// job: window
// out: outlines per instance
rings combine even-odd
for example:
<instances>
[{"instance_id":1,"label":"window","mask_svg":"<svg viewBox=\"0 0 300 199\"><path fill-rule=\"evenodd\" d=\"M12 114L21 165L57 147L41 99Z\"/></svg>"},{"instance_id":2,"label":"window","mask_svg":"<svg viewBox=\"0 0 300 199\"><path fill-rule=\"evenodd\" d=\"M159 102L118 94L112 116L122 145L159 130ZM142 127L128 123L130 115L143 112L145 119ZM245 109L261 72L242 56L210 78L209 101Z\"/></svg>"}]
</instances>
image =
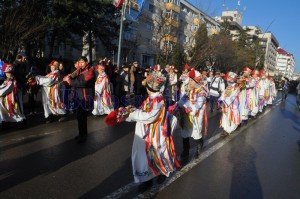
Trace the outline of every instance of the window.
<instances>
[{"instance_id":1,"label":"window","mask_svg":"<svg viewBox=\"0 0 300 199\"><path fill-rule=\"evenodd\" d=\"M180 0L168 0L169 3L173 3L177 5L180 5Z\"/></svg>"},{"instance_id":2,"label":"window","mask_svg":"<svg viewBox=\"0 0 300 199\"><path fill-rule=\"evenodd\" d=\"M193 28L192 32L193 31L197 31L199 27L198 25L194 25Z\"/></svg>"},{"instance_id":3,"label":"window","mask_svg":"<svg viewBox=\"0 0 300 199\"><path fill-rule=\"evenodd\" d=\"M186 37L186 43L190 42L189 41L189 37Z\"/></svg>"},{"instance_id":4,"label":"window","mask_svg":"<svg viewBox=\"0 0 300 199\"><path fill-rule=\"evenodd\" d=\"M145 66L153 64L154 63L150 63L153 62L153 57L148 55L142 55L142 65Z\"/></svg>"},{"instance_id":5,"label":"window","mask_svg":"<svg viewBox=\"0 0 300 199\"><path fill-rule=\"evenodd\" d=\"M154 5L150 4L149 5L149 10L151 13L155 13L155 9Z\"/></svg>"},{"instance_id":6,"label":"window","mask_svg":"<svg viewBox=\"0 0 300 199\"><path fill-rule=\"evenodd\" d=\"M152 39L146 38L146 42L148 47L152 47Z\"/></svg>"},{"instance_id":7,"label":"window","mask_svg":"<svg viewBox=\"0 0 300 199\"><path fill-rule=\"evenodd\" d=\"M57 45L54 46L53 54L59 54L59 46Z\"/></svg>"},{"instance_id":8,"label":"window","mask_svg":"<svg viewBox=\"0 0 300 199\"><path fill-rule=\"evenodd\" d=\"M124 40L131 41L135 41L136 39L136 33L134 32L125 32L124 35Z\"/></svg>"},{"instance_id":9,"label":"window","mask_svg":"<svg viewBox=\"0 0 300 199\"><path fill-rule=\"evenodd\" d=\"M146 25L146 29L149 30L153 30L153 24L151 22L147 22Z\"/></svg>"}]
</instances>

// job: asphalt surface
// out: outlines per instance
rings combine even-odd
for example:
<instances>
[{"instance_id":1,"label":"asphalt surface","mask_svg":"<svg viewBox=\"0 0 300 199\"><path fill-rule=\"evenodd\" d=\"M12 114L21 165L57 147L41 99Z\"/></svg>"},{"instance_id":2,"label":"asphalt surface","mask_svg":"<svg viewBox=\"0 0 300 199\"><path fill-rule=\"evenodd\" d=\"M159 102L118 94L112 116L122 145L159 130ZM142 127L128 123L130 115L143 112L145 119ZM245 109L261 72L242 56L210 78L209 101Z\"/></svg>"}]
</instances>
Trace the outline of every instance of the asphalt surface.
<instances>
[{"instance_id":1,"label":"asphalt surface","mask_svg":"<svg viewBox=\"0 0 300 199\"><path fill-rule=\"evenodd\" d=\"M74 115L70 115L67 122L45 124L42 111L35 115L27 115L27 123L11 125L10 130L0 132L0 198L300 198L300 163L299 159L300 137L300 112L296 107L295 96L289 95L287 101L269 107L255 119L251 119L248 124L241 127L233 134L225 138L221 138L219 126L220 112L209 113L209 127L204 149L199 158L193 156L195 142L191 141L192 147L189 161L182 164L182 168L171 176L161 185L154 183L153 187L141 195L137 190L138 185L134 184L131 169L131 146L133 141L134 123L122 123L112 127L108 127L103 123L104 116L99 117L89 116L88 121L89 136L86 143L79 144L73 139L77 134L77 122ZM179 130L174 133L175 146L179 155L182 148Z\"/></svg>"}]
</instances>

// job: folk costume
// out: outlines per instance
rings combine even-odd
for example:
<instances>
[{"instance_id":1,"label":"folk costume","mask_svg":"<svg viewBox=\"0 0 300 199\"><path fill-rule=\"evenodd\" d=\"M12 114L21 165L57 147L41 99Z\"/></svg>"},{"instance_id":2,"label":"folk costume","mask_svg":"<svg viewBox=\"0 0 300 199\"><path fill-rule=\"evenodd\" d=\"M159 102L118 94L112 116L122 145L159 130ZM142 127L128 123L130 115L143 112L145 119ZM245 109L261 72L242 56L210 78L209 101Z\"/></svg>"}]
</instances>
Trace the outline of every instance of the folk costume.
<instances>
[{"instance_id":1,"label":"folk costume","mask_svg":"<svg viewBox=\"0 0 300 199\"><path fill-rule=\"evenodd\" d=\"M245 120L244 121L248 120L248 116L251 111L251 104L250 106L251 100L254 96L250 96L254 93L252 91L255 86L255 81L252 81L252 78L250 78L251 69L250 69L247 67L246 66L243 70L243 76L239 81L240 93L239 95L240 111L241 120Z\"/></svg>"},{"instance_id":2,"label":"folk costume","mask_svg":"<svg viewBox=\"0 0 300 199\"><path fill-rule=\"evenodd\" d=\"M200 72L196 70L192 69L189 73L189 83L190 91L181 98L177 104L181 112L181 116L182 126L181 135L183 139L183 151L181 154L181 158L187 158L189 155L190 144L189 143L189 138L191 137L196 140L197 144L196 156L198 156L203 146L203 139L206 135L207 131L207 123L206 102L206 98L208 94L207 88L202 85L202 76Z\"/></svg>"},{"instance_id":3,"label":"folk costume","mask_svg":"<svg viewBox=\"0 0 300 199\"><path fill-rule=\"evenodd\" d=\"M105 69L104 65L101 64L97 66L97 69L99 73L95 83L95 93L94 104L94 108L92 112L93 115L101 115L108 114L112 111L114 110L111 93L110 82L108 77L104 71L105 71Z\"/></svg>"},{"instance_id":4,"label":"folk costume","mask_svg":"<svg viewBox=\"0 0 300 199\"><path fill-rule=\"evenodd\" d=\"M181 82L180 93L180 98L184 96L188 91L189 77L189 72L188 74L189 66L186 64L184 68L184 70L181 76L179 77L181 78L179 78L182 83Z\"/></svg>"},{"instance_id":5,"label":"folk costume","mask_svg":"<svg viewBox=\"0 0 300 199\"><path fill-rule=\"evenodd\" d=\"M251 77L254 86L251 90L250 98L249 103L249 107L250 111L249 115L252 115L250 116L255 117L258 112L259 108L259 103L258 86L259 79L258 74L259 76L259 71L257 70L252 70L251 74L252 78Z\"/></svg>"},{"instance_id":6,"label":"folk costume","mask_svg":"<svg viewBox=\"0 0 300 199\"><path fill-rule=\"evenodd\" d=\"M176 168L180 166L176 158L176 154L172 135L177 125L177 119L166 111L164 96L159 92L166 79L162 74L152 72L147 77L144 82L146 88L149 95L139 108L134 110L129 106L125 108L120 108L110 113L105 119L107 124L113 124L125 120L128 122L136 122L135 132L132 150L132 164L134 179L135 183L142 183L139 188L143 187L148 188L152 185L152 179L157 176L169 176L170 173L176 170Z\"/></svg>"},{"instance_id":7,"label":"folk costume","mask_svg":"<svg viewBox=\"0 0 300 199\"><path fill-rule=\"evenodd\" d=\"M12 74L13 72L13 66L5 63L2 69L5 74L7 77L4 81L0 87L0 123L5 122L20 122L26 119L21 108L22 101L22 97L19 96L18 93L19 88L17 87L17 83L15 79Z\"/></svg>"},{"instance_id":8,"label":"folk costume","mask_svg":"<svg viewBox=\"0 0 300 199\"><path fill-rule=\"evenodd\" d=\"M177 84L177 75L174 70L175 70L175 67L173 66L169 66L169 73L167 77L168 77L168 84L169 82L168 86L169 92L170 90L171 99L173 102L173 103L177 101L177 93L178 89Z\"/></svg>"},{"instance_id":9,"label":"folk costume","mask_svg":"<svg viewBox=\"0 0 300 199\"><path fill-rule=\"evenodd\" d=\"M223 133L223 135L227 135L232 133L238 126L240 124L240 120L239 99L239 94L240 90L238 84L237 86L236 80L237 74L233 73L234 72L230 72L228 73L228 77L227 79L228 85L225 90L222 94L219 100L223 102L222 110L222 114L220 122L220 126L224 129L225 133Z\"/></svg>"},{"instance_id":10,"label":"folk costume","mask_svg":"<svg viewBox=\"0 0 300 199\"><path fill-rule=\"evenodd\" d=\"M42 99L44 111L44 115L46 119L46 123L52 122L53 120L53 116L56 115L62 115L64 116L66 114L65 105L63 101L61 101L60 91L59 87L59 83L62 79L60 75L60 73L58 69L58 62L56 61L52 61L49 65L50 69L51 67L51 72L49 73L45 76L39 76L39 75L35 77L37 84L42 86Z\"/></svg>"},{"instance_id":11,"label":"folk costume","mask_svg":"<svg viewBox=\"0 0 300 199\"><path fill-rule=\"evenodd\" d=\"M270 89L269 93L270 91L270 97L268 101L267 102L268 105L272 105L274 101L277 97L277 92L274 80L270 77L268 78L270 83L269 86L270 84L269 91Z\"/></svg>"},{"instance_id":12,"label":"folk costume","mask_svg":"<svg viewBox=\"0 0 300 199\"><path fill-rule=\"evenodd\" d=\"M207 72L206 71L202 71L202 79L201 84L206 87L208 87L209 81L207 76Z\"/></svg>"},{"instance_id":13,"label":"folk costume","mask_svg":"<svg viewBox=\"0 0 300 199\"><path fill-rule=\"evenodd\" d=\"M262 111L265 105L266 106L268 101L270 97L270 83L268 79L267 80L265 72L266 71L262 70L260 72L260 77L261 79L259 80L257 88L258 88L259 102L259 112L263 112Z\"/></svg>"}]
</instances>

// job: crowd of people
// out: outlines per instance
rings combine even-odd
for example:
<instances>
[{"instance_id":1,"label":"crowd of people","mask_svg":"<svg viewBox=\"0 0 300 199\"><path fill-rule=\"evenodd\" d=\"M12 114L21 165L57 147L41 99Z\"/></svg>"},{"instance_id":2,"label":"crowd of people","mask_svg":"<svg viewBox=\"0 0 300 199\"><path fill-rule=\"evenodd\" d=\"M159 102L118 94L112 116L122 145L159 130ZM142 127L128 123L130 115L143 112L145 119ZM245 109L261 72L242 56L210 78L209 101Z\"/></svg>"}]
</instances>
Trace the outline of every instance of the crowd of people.
<instances>
[{"instance_id":1,"label":"crowd of people","mask_svg":"<svg viewBox=\"0 0 300 199\"><path fill-rule=\"evenodd\" d=\"M190 138L194 139L197 144L195 154L196 158L201 152L207 132L208 122L207 112L221 111L220 127L223 131L221 136L225 137L231 134L241 125L247 124L248 118L255 118L268 105L272 105L277 96L278 91L273 80L266 71L252 70L248 67L244 67L241 75L231 72L224 74L219 71L199 71L185 65L182 74L172 65L163 68L159 65L142 68L136 61L131 64L122 64L120 73L118 67L112 65L109 59L102 59L94 66L89 65L87 58L83 56L74 62L74 69L72 73L66 75L63 70L63 64L56 60L49 62L49 72L45 75L38 75L35 67L29 67L28 74L24 75L18 63L9 64L5 62L2 69L6 77L0 88L0 121L5 129L10 122L20 122L25 120L25 115L23 110L22 93L25 89L29 96L30 111L34 112L36 92L41 89L44 114L47 123L53 122L57 116L59 122L66 120L68 113L75 111L77 115L78 129L79 134L75 138L79 144L86 141L88 135L87 122L87 117L90 112L94 115L107 115L105 119L108 125L123 121L136 122L135 134L132 151L132 167L135 182L142 184L138 188L142 191L152 186L152 179L158 175L158 183L162 181L180 166L177 156L172 135L175 129L179 127L182 139L183 149L180 154L180 160L186 160L190 154ZM286 97L286 83L284 79L279 90L283 93L283 101Z\"/></svg>"}]
</instances>

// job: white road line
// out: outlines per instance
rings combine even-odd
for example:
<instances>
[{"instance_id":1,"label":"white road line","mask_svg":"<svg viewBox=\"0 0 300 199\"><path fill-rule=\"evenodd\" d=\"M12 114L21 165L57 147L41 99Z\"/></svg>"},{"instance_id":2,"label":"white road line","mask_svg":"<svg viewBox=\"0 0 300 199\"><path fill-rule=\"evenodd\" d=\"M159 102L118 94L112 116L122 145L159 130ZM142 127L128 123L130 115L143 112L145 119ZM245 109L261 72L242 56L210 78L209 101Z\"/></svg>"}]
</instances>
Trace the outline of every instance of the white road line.
<instances>
[{"instance_id":1,"label":"white road line","mask_svg":"<svg viewBox=\"0 0 300 199\"><path fill-rule=\"evenodd\" d=\"M60 132L62 131L60 130L56 130L54 131L49 132L38 134L30 135L17 138L12 139L5 141L0 141L0 143L7 144L15 143L17 142L21 142L27 139L40 137L53 134Z\"/></svg>"},{"instance_id":2,"label":"white road line","mask_svg":"<svg viewBox=\"0 0 300 199\"><path fill-rule=\"evenodd\" d=\"M271 107L271 109L266 110L254 120L252 121L250 125L244 126L239 129L229 136L225 138L221 141L212 146L208 149L203 151L199 156L198 158L191 161L180 170L175 172L168 178L166 180L163 184L160 185L156 184L148 191L135 197L136 198L150 198L156 195L156 193L163 190L164 189L176 180L189 171L201 162L207 158L219 149L230 141L235 137L241 132L257 121L259 119L263 117L272 110L275 106L279 105L281 101L279 101ZM115 199L120 198L125 194L129 192L133 187L137 186L138 185L132 182L118 189L114 192L104 197L104 199ZM220 134L218 134L206 141L206 146L213 142L221 137Z\"/></svg>"}]
</instances>

